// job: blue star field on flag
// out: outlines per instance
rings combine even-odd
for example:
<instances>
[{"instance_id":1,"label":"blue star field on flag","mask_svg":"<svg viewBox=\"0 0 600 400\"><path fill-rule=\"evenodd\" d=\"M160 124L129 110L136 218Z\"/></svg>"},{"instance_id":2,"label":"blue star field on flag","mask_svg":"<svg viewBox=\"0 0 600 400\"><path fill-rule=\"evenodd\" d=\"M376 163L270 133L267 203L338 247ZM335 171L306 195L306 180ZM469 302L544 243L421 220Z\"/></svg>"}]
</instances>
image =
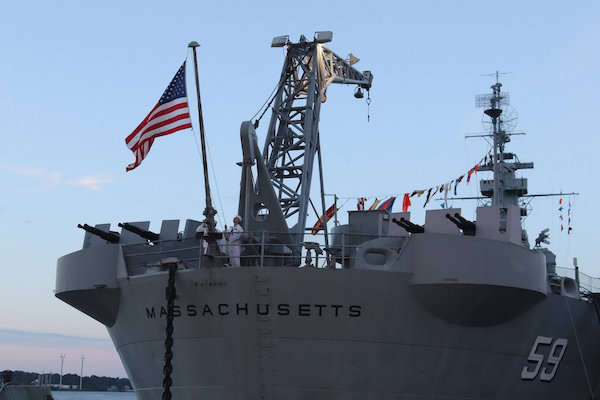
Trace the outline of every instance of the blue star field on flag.
<instances>
[{"instance_id":1,"label":"blue star field on flag","mask_svg":"<svg viewBox=\"0 0 600 400\"><path fill-rule=\"evenodd\" d=\"M184 62L163 94L159 100L159 104L164 104L172 101L178 98L185 97L187 96L186 88L185 83L185 69L186 63Z\"/></svg>"}]
</instances>

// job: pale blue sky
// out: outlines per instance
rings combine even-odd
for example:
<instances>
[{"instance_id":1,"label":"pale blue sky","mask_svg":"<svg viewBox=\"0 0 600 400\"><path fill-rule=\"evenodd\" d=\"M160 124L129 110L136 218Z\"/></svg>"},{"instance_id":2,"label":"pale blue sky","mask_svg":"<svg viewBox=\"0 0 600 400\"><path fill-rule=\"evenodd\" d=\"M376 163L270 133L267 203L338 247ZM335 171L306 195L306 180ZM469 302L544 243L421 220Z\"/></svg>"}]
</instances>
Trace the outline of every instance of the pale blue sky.
<instances>
[{"instance_id":1,"label":"pale blue sky","mask_svg":"<svg viewBox=\"0 0 600 400\"><path fill-rule=\"evenodd\" d=\"M187 42L200 41L199 68L206 129L223 210L214 194L219 217L230 220L236 211L240 169L234 163L240 160L239 125L259 109L278 80L284 51L270 48L271 37L288 33L293 41L319 30L333 30L335 39L328 46L342 57L351 52L362 60L355 67L374 71L370 123L365 102L352 98L353 87L331 86L323 108L320 128L324 158L326 191L344 197L402 193L444 184L470 169L489 148L484 141L464 138L465 133L481 132L481 110L474 107L474 95L488 92L493 78L481 76L499 70L513 73L501 78L520 117L517 129L528 134L514 137L509 147L524 161L533 161L537 169L523 172L530 182L530 194L573 190L582 194L572 200L573 235L559 232L557 199L533 200L533 213L524 224L533 240L541 229L551 227L552 247L564 267L576 255L584 273L600 276L600 258L594 248L600 190L597 184L599 138L595 119L599 102L600 3L596 1L564 2L530 1L453 1L407 2L395 1L210 2L104 1L33 1L4 3L0 28L0 113L3 144L0 148L0 245L2 280L0 329L106 339L104 327L53 297L56 258L81 248L83 233L76 224L150 220L155 231L163 219L201 218L204 202L200 159L192 133L188 131L158 139L140 168L125 174L125 167L135 159L123 141L154 105L188 53ZM88 359L89 373L124 375L115 354L111 361ZM60 348L55 355L45 353L21 368L35 370L60 368ZM16 352L5 351L0 369L23 364ZM413 221L423 221L422 201L414 203ZM458 187L460 195L477 195L476 185ZM473 218L474 205L453 203ZM69 372L77 372L79 354L72 354ZM263 141L266 118L257 132ZM33 349L47 336L28 342ZM351 200L342 211L355 206ZM188 76L190 94L194 83Z\"/></svg>"}]
</instances>

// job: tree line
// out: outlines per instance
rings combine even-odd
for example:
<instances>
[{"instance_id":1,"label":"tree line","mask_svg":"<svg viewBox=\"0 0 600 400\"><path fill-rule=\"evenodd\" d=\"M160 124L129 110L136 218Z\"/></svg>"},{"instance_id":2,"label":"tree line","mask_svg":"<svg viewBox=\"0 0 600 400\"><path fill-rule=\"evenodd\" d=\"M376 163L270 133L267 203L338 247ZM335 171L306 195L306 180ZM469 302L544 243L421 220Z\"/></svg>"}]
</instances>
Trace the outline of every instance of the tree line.
<instances>
[{"instance_id":1,"label":"tree line","mask_svg":"<svg viewBox=\"0 0 600 400\"><path fill-rule=\"evenodd\" d=\"M88 391L106 391L111 390L126 391L132 387L129 379L123 378L102 377L93 375L83 377L82 382L83 390ZM19 385L24 385L39 384L40 374L35 372L12 371L12 384ZM62 378L62 384L70 386L74 388L79 388L80 376L76 374L64 374ZM52 374L44 374L43 383L58 387L60 380L60 375L56 373Z\"/></svg>"}]
</instances>

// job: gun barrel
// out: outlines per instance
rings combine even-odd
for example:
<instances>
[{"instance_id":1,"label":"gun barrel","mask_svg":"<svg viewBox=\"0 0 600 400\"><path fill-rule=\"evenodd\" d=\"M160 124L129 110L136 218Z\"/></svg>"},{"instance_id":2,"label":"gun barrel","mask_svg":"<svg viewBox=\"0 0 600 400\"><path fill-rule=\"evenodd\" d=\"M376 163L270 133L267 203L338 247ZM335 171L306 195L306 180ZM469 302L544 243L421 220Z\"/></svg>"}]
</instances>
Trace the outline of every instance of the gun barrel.
<instances>
[{"instance_id":1,"label":"gun barrel","mask_svg":"<svg viewBox=\"0 0 600 400\"><path fill-rule=\"evenodd\" d=\"M106 232L94 227L87 225L89 224L83 224L85 225L77 224L78 228L84 229L86 231L90 233L100 237L105 240L111 243L118 243L119 241L119 234L111 232Z\"/></svg>"},{"instance_id":2,"label":"gun barrel","mask_svg":"<svg viewBox=\"0 0 600 400\"><path fill-rule=\"evenodd\" d=\"M409 225L404 222L400 221L395 218L393 218L392 221L401 227L408 231L410 229Z\"/></svg>"},{"instance_id":3,"label":"gun barrel","mask_svg":"<svg viewBox=\"0 0 600 400\"><path fill-rule=\"evenodd\" d=\"M446 214L446 218L455 224L458 228L462 230L464 234L470 236L474 236L476 231L476 224L466 219L456 212L453 218L450 214Z\"/></svg>"},{"instance_id":4,"label":"gun barrel","mask_svg":"<svg viewBox=\"0 0 600 400\"><path fill-rule=\"evenodd\" d=\"M146 230L140 228L128 223L119 223L118 226L123 228L124 229L134 233L145 239L152 241L156 241L159 240L159 234Z\"/></svg>"},{"instance_id":5,"label":"gun barrel","mask_svg":"<svg viewBox=\"0 0 600 400\"><path fill-rule=\"evenodd\" d=\"M457 213L456 212L455 217L460 220L463 227L461 228L465 234L469 235L474 236L476 231L476 225L475 223L464 218Z\"/></svg>"},{"instance_id":6,"label":"gun barrel","mask_svg":"<svg viewBox=\"0 0 600 400\"><path fill-rule=\"evenodd\" d=\"M425 231L424 227L420 225L415 224L404 218L399 219L401 224L398 225L405 227L403 228L410 233L424 233Z\"/></svg>"},{"instance_id":7,"label":"gun barrel","mask_svg":"<svg viewBox=\"0 0 600 400\"><path fill-rule=\"evenodd\" d=\"M453 223L459 228L462 229L461 226L461 221L453 217L449 214L446 214L445 217L451 221Z\"/></svg>"},{"instance_id":8,"label":"gun barrel","mask_svg":"<svg viewBox=\"0 0 600 400\"><path fill-rule=\"evenodd\" d=\"M398 220L396 218L392 218L392 222L393 222L402 227L404 227L404 224L403 224Z\"/></svg>"}]
</instances>

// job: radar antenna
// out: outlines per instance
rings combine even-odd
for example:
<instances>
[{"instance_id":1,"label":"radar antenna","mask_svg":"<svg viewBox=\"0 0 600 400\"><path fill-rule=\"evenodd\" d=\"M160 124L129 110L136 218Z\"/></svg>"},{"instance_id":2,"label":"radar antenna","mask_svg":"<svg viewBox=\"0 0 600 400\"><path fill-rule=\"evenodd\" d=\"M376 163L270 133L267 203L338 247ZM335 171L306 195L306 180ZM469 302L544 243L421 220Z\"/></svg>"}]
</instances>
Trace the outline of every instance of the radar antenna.
<instances>
[{"instance_id":1,"label":"radar antenna","mask_svg":"<svg viewBox=\"0 0 600 400\"><path fill-rule=\"evenodd\" d=\"M483 166L480 170L492 170L494 175L492 190L485 190L492 196L492 205L504 206L511 203L517 205L518 197L527 193L525 181L521 181L516 187L509 187L504 183L509 181L509 176L514 182L514 171L523 168L533 168L533 163L518 163L508 164L504 161L514 158L514 154L504 153L505 144L510 142L510 135L521 133L512 133L517 123L516 111L510 106L510 93L500 91L503 84L499 82L499 77L502 73L495 71L496 83L491 86L492 93L475 96L475 107L484 107L483 126L488 129L488 135L493 137L493 150L492 165Z\"/></svg>"}]
</instances>

